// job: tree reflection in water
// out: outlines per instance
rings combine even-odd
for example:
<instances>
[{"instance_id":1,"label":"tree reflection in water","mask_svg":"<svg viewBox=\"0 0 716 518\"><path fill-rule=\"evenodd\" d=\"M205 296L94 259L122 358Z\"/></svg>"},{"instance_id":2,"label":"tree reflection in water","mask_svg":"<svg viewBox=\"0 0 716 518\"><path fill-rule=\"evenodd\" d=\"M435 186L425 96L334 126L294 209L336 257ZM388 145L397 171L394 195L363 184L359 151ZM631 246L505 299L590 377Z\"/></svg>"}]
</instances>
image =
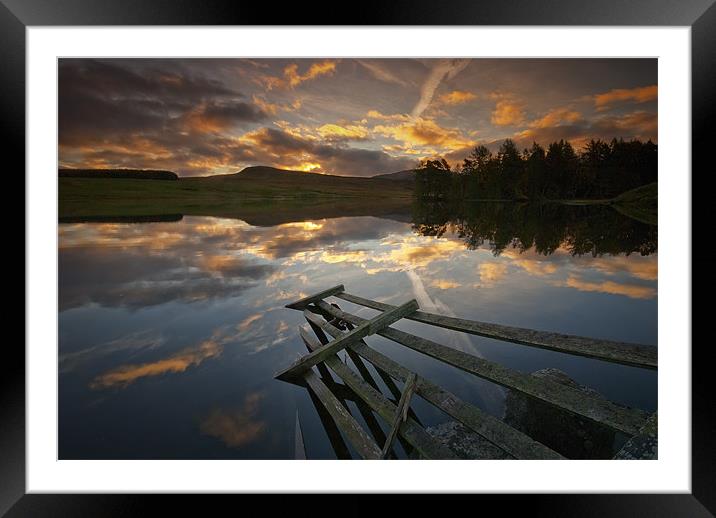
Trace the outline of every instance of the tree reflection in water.
<instances>
[{"instance_id":1,"label":"tree reflection in water","mask_svg":"<svg viewBox=\"0 0 716 518\"><path fill-rule=\"evenodd\" d=\"M550 255L562 246L575 256L590 254L594 256L638 253L644 257L657 252L657 227L630 218L607 206L594 205L586 206L572 206L555 203L538 204L526 203L466 202L462 203L416 200L413 207L413 231L422 236L441 237L447 232L461 238L468 249L473 250L487 244L496 257L509 247L515 248L522 252L532 248L541 255Z\"/></svg>"}]
</instances>

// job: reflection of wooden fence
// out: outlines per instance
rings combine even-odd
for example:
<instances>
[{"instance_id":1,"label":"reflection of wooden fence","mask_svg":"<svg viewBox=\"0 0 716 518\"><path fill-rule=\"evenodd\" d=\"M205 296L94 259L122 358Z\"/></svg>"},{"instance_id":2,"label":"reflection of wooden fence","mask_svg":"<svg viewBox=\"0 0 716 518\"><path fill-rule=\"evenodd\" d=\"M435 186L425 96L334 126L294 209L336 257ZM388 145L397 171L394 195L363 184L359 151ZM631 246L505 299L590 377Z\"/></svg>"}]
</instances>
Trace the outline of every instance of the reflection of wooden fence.
<instances>
[{"instance_id":1,"label":"reflection of wooden fence","mask_svg":"<svg viewBox=\"0 0 716 518\"><path fill-rule=\"evenodd\" d=\"M489 415L428 380L414 373L367 345L363 338L376 334L544 404L557 408L579 418L627 435L630 439L616 458L654 458L656 450L656 413L651 416L640 410L625 407L572 387L509 369L498 364L389 326L403 318L448 329L534 347L648 369L657 369L657 349L653 347L573 336L460 319L420 311L415 300L397 307L349 294L340 285L287 305L289 309L302 310L314 334L300 326L299 333L310 352L276 375L278 379L307 385L323 423L337 453L343 456L348 450L342 438L346 439L364 459L386 458L395 437L417 458L447 459L456 458L456 454L424 429L410 407L410 396L415 393L502 450L510 457L520 459L559 459L563 456L501 420ZM331 296L382 312L368 321L323 300ZM346 399L353 399L373 437L365 431L347 409ZM385 396L366 367L364 360L372 364L390 392L394 400ZM338 358L336 353L346 350L358 373ZM372 412L391 425L389 435L385 435ZM328 368L342 380L343 384L335 382ZM405 383L402 395L394 380Z\"/></svg>"}]
</instances>

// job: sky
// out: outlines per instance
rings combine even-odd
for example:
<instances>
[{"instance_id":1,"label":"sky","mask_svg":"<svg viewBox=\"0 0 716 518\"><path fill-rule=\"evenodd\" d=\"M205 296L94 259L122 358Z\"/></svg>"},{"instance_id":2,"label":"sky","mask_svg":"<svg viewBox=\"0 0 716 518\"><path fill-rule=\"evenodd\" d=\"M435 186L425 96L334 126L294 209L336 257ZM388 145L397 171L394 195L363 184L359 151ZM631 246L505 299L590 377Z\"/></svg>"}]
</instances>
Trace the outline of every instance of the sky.
<instances>
[{"instance_id":1,"label":"sky","mask_svg":"<svg viewBox=\"0 0 716 518\"><path fill-rule=\"evenodd\" d=\"M374 59L350 58L284 59L203 59L60 59L58 87L59 167L166 169L185 177L232 173L256 164L317 173L356 176L371 176L413 168L421 159L441 156L455 166L477 145L483 144L494 150L508 137L521 148L567 138L578 150L590 139L635 138L657 142L657 59Z\"/></svg>"}]
</instances>

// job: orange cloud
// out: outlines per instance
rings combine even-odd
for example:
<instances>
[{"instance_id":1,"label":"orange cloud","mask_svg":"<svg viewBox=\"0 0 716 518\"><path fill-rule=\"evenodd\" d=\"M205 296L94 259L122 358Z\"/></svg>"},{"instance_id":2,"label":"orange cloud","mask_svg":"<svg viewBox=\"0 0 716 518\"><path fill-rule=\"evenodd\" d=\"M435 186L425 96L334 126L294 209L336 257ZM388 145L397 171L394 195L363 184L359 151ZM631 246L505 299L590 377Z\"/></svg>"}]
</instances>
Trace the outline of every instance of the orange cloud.
<instances>
[{"instance_id":1,"label":"orange cloud","mask_svg":"<svg viewBox=\"0 0 716 518\"><path fill-rule=\"evenodd\" d=\"M373 129L377 133L394 138L412 146L439 146L451 150L472 146L475 142L463 136L460 130L453 128L445 128L440 126L431 119L416 118L408 122L392 126L382 125L375 126Z\"/></svg>"},{"instance_id":2,"label":"orange cloud","mask_svg":"<svg viewBox=\"0 0 716 518\"><path fill-rule=\"evenodd\" d=\"M241 323L236 326L238 331L245 331L255 322L259 320L263 317L264 313L260 313L251 315L244 319Z\"/></svg>"},{"instance_id":3,"label":"orange cloud","mask_svg":"<svg viewBox=\"0 0 716 518\"><path fill-rule=\"evenodd\" d=\"M340 263L359 263L364 261L369 258L368 254L364 251L357 250L359 251L347 251L343 252L325 251L320 255L320 260L325 263L333 264Z\"/></svg>"},{"instance_id":4,"label":"orange cloud","mask_svg":"<svg viewBox=\"0 0 716 518\"><path fill-rule=\"evenodd\" d=\"M272 103L259 96L255 95L252 98L254 103L266 113L271 115L275 115L279 112L291 112L300 109L302 105L302 101L298 98L289 104L282 104Z\"/></svg>"},{"instance_id":5,"label":"orange cloud","mask_svg":"<svg viewBox=\"0 0 716 518\"><path fill-rule=\"evenodd\" d=\"M617 102L632 101L637 103L641 103L657 99L658 91L657 85L650 85L650 86L631 88L633 89L614 89L604 93L595 95L593 99L598 110L606 110L610 104Z\"/></svg>"},{"instance_id":6,"label":"orange cloud","mask_svg":"<svg viewBox=\"0 0 716 518\"><path fill-rule=\"evenodd\" d=\"M431 282L431 286L444 290L458 288L463 285L459 283L453 281L442 279L436 279Z\"/></svg>"},{"instance_id":7,"label":"orange cloud","mask_svg":"<svg viewBox=\"0 0 716 518\"><path fill-rule=\"evenodd\" d=\"M532 275L539 276L544 276L553 274L558 270L558 266L554 263L541 261L532 259L516 259L512 261L512 264L520 267Z\"/></svg>"},{"instance_id":8,"label":"orange cloud","mask_svg":"<svg viewBox=\"0 0 716 518\"><path fill-rule=\"evenodd\" d=\"M186 371L189 367L198 365L207 359L219 356L224 348L215 341L210 339L201 343L198 347L186 349L168 358L154 362L132 365L123 365L95 378L90 384L90 388L95 389L108 388L114 386L126 386L141 378L161 375L169 373L177 373Z\"/></svg>"},{"instance_id":9,"label":"orange cloud","mask_svg":"<svg viewBox=\"0 0 716 518\"><path fill-rule=\"evenodd\" d=\"M313 63L305 74L298 74L298 64L288 65L284 70L284 76L288 82L288 85L293 88L303 82L311 80L322 75L329 75L335 72L336 66L336 62L332 61L325 61L318 63Z\"/></svg>"},{"instance_id":10,"label":"orange cloud","mask_svg":"<svg viewBox=\"0 0 716 518\"><path fill-rule=\"evenodd\" d=\"M257 122L265 119L266 113L259 108L250 103L243 102L221 103L205 102L184 114L182 119L183 123L183 130L204 133L213 133L222 131L238 124L244 123Z\"/></svg>"},{"instance_id":11,"label":"orange cloud","mask_svg":"<svg viewBox=\"0 0 716 518\"><path fill-rule=\"evenodd\" d=\"M583 119L582 114L579 112L566 108L557 108L548 112L542 117L531 122L530 126L534 128L543 128L556 126L565 122L574 123Z\"/></svg>"},{"instance_id":12,"label":"orange cloud","mask_svg":"<svg viewBox=\"0 0 716 518\"><path fill-rule=\"evenodd\" d=\"M253 393L246 396L241 408L233 411L228 411L220 409L213 409L200 425L201 433L220 439L229 447L239 447L254 441L262 435L266 428L265 422L255 419L260 402L264 396L259 393Z\"/></svg>"},{"instance_id":13,"label":"orange cloud","mask_svg":"<svg viewBox=\"0 0 716 518\"><path fill-rule=\"evenodd\" d=\"M304 172L322 172L322 165L317 162L302 162L297 165L292 166L291 169ZM289 167L287 166L283 169L288 169Z\"/></svg>"},{"instance_id":14,"label":"orange cloud","mask_svg":"<svg viewBox=\"0 0 716 518\"><path fill-rule=\"evenodd\" d=\"M376 110L369 110L366 115L367 117L375 119L383 120L402 121L406 121L410 120L410 116L403 114L391 114L387 115L380 112Z\"/></svg>"},{"instance_id":15,"label":"orange cloud","mask_svg":"<svg viewBox=\"0 0 716 518\"><path fill-rule=\"evenodd\" d=\"M201 265L205 271L207 271L224 275L230 275L245 265L245 260L234 255L208 255L201 258Z\"/></svg>"},{"instance_id":16,"label":"orange cloud","mask_svg":"<svg viewBox=\"0 0 716 518\"><path fill-rule=\"evenodd\" d=\"M341 126L334 124L325 124L316 130L321 137L331 140L364 140L368 138L369 134L368 129L362 126L354 125Z\"/></svg>"},{"instance_id":17,"label":"orange cloud","mask_svg":"<svg viewBox=\"0 0 716 518\"><path fill-rule=\"evenodd\" d=\"M525 117L523 106L519 103L509 100L501 100L496 103L495 111L494 109L491 118L492 123L499 126L518 125L524 123Z\"/></svg>"},{"instance_id":18,"label":"orange cloud","mask_svg":"<svg viewBox=\"0 0 716 518\"><path fill-rule=\"evenodd\" d=\"M634 261L632 257L614 256L613 257L593 259L589 266L599 271L611 275L621 272L625 272L634 277L639 279L656 281L658 277L658 263L652 256L644 260Z\"/></svg>"},{"instance_id":19,"label":"orange cloud","mask_svg":"<svg viewBox=\"0 0 716 518\"><path fill-rule=\"evenodd\" d=\"M410 268L421 268L426 267L435 261L453 258L455 253L462 253L466 250L461 242L449 240L435 240L429 243L418 240L407 239L394 243L399 246L386 253L373 253L364 257L368 262L375 263L375 266L369 264L364 270L370 275L384 271L403 271Z\"/></svg>"},{"instance_id":20,"label":"orange cloud","mask_svg":"<svg viewBox=\"0 0 716 518\"><path fill-rule=\"evenodd\" d=\"M325 60L317 63L313 63L304 74L299 73L298 68L298 64L294 63L287 65L283 71L283 77L279 77L264 75L256 75L253 80L263 86L268 90L276 88L293 88L304 82L314 79L322 75L330 75L334 73L337 65L336 61Z\"/></svg>"},{"instance_id":21,"label":"orange cloud","mask_svg":"<svg viewBox=\"0 0 716 518\"><path fill-rule=\"evenodd\" d=\"M448 105L456 105L466 103L478 98L473 92L456 90L442 95L438 98L440 102Z\"/></svg>"},{"instance_id":22,"label":"orange cloud","mask_svg":"<svg viewBox=\"0 0 716 518\"><path fill-rule=\"evenodd\" d=\"M507 265L500 263L483 263L479 265L480 282L484 284L491 284L502 279L507 274Z\"/></svg>"},{"instance_id":23,"label":"orange cloud","mask_svg":"<svg viewBox=\"0 0 716 518\"><path fill-rule=\"evenodd\" d=\"M620 284L612 281L598 282L589 282L570 275L564 285L581 291L606 293L626 296L631 298L646 299L654 298L657 293L656 289L652 287L629 284Z\"/></svg>"},{"instance_id":24,"label":"orange cloud","mask_svg":"<svg viewBox=\"0 0 716 518\"><path fill-rule=\"evenodd\" d=\"M656 113L643 111L637 111L615 118L607 118L602 121L598 121L599 124L603 123L606 124L612 123L616 129L625 130L640 132L642 134L647 134L656 135L658 127L658 117Z\"/></svg>"}]
</instances>

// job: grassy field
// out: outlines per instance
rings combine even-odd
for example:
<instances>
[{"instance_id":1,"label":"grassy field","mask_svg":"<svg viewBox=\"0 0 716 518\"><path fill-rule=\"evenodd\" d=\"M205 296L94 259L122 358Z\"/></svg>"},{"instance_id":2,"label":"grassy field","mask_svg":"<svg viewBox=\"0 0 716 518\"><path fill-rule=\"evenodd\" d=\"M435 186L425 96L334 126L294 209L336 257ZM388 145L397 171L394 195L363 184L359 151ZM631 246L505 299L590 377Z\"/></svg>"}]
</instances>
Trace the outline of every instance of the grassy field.
<instances>
[{"instance_id":1,"label":"grassy field","mask_svg":"<svg viewBox=\"0 0 716 518\"><path fill-rule=\"evenodd\" d=\"M238 218L255 225L270 225L302 219L316 219L346 216L391 216L409 214L413 193L411 183L375 178L344 177L278 170L266 167L253 167L236 174L166 180L117 178L85 178L59 177L59 221L75 221L117 217L130 218L183 215L193 215ZM557 202L572 205L609 205L628 217L650 224L657 224L657 184L653 183L624 193L611 200L561 200Z\"/></svg>"},{"instance_id":2,"label":"grassy field","mask_svg":"<svg viewBox=\"0 0 716 518\"><path fill-rule=\"evenodd\" d=\"M182 178L176 181L111 178L59 178L59 220L111 216L143 216L177 214L234 217L265 224L293 217L299 213L307 217L337 217L343 215L380 215L403 210L410 205L412 198L411 186L388 180L295 173L274 173L262 171L201 178Z\"/></svg>"}]
</instances>

